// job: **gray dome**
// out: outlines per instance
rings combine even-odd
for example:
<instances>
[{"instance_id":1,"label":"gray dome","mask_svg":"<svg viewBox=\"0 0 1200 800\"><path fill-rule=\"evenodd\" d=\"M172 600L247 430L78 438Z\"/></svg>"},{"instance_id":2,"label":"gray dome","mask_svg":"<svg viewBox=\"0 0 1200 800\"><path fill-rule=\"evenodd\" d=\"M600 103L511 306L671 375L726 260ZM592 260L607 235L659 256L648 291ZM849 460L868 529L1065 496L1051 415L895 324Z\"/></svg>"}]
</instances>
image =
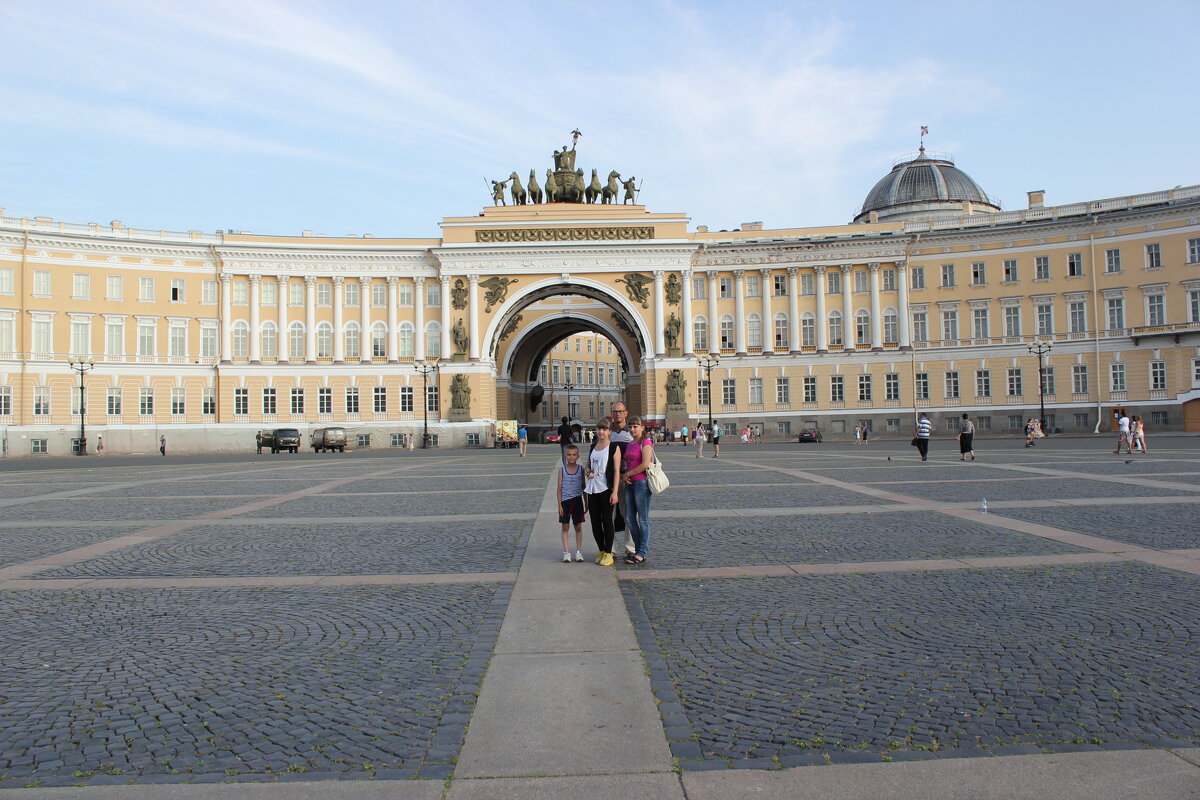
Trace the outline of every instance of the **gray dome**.
<instances>
[{"instance_id":1,"label":"gray dome","mask_svg":"<svg viewBox=\"0 0 1200 800\"><path fill-rule=\"evenodd\" d=\"M971 211L995 212L1000 210L997 202L991 199L971 177L957 168L950 157L945 155L928 156L923 147L915 159L900 162L871 189L853 222L868 221L872 212L878 212L878 220L932 219L967 214L968 203Z\"/></svg>"}]
</instances>

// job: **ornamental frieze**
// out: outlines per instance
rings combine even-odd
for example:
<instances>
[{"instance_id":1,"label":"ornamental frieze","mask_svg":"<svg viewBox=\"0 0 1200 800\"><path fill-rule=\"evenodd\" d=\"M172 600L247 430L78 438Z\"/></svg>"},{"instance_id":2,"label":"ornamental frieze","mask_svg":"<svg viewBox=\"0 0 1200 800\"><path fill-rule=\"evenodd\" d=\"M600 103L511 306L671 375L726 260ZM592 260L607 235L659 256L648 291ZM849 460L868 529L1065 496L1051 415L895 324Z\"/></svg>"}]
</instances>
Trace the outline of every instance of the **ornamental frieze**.
<instances>
[{"instance_id":1,"label":"ornamental frieze","mask_svg":"<svg viewBox=\"0 0 1200 800\"><path fill-rule=\"evenodd\" d=\"M543 241L602 241L625 240L649 240L655 238L653 226L618 226L614 227L596 227L489 229L476 231L476 242L487 243Z\"/></svg>"}]
</instances>

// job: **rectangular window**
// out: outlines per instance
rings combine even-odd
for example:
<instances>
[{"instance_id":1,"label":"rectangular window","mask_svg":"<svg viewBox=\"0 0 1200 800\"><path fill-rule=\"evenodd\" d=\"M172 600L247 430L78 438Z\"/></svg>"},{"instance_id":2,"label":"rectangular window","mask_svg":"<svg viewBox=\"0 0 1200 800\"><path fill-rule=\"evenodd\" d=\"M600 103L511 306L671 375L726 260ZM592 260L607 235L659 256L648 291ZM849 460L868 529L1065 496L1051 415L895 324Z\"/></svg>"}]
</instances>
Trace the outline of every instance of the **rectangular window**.
<instances>
[{"instance_id":1,"label":"rectangular window","mask_svg":"<svg viewBox=\"0 0 1200 800\"><path fill-rule=\"evenodd\" d=\"M106 415L118 417L122 415L122 390L118 387L109 387L106 391Z\"/></svg>"},{"instance_id":2,"label":"rectangular window","mask_svg":"<svg viewBox=\"0 0 1200 800\"><path fill-rule=\"evenodd\" d=\"M1077 429L1084 429L1089 426L1090 418L1088 413L1077 413L1073 415L1074 419L1074 424Z\"/></svg>"},{"instance_id":3,"label":"rectangular window","mask_svg":"<svg viewBox=\"0 0 1200 800\"><path fill-rule=\"evenodd\" d=\"M749 378L749 403L752 405L763 405L763 380L760 378Z\"/></svg>"},{"instance_id":4,"label":"rectangular window","mask_svg":"<svg viewBox=\"0 0 1200 800\"><path fill-rule=\"evenodd\" d=\"M1188 262L1190 264L1200 263L1200 238L1193 238L1188 240L1187 244Z\"/></svg>"},{"instance_id":5,"label":"rectangular window","mask_svg":"<svg viewBox=\"0 0 1200 800\"><path fill-rule=\"evenodd\" d=\"M267 387L262 390L262 413L265 415L273 415L277 414L277 389L272 387Z\"/></svg>"},{"instance_id":6,"label":"rectangular window","mask_svg":"<svg viewBox=\"0 0 1200 800\"><path fill-rule=\"evenodd\" d=\"M1020 368L1009 368L1007 371L1007 387L1009 396L1023 396L1023 386L1022 373Z\"/></svg>"},{"instance_id":7,"label":"rectangular window","mask_svg":"<svg viewBox=\"0 0 1200 800\"><path fill-rule=\"evenodd\" d=\"M1037 322L1037 329L1038 335L1045 336L1053 335L1054 330L1053 319L1053 306L1049 303L1039 303L1035 305L1035 310Z\"/></svg>"},{"instance_id":8,"label":"rectangular window","mask_svg":"<svg viewBox=\"0 0 1200 800\"><path fill-rule=\"evenodd\" d=\"M859 401L871 401L873 397L872 375L858 375L858 397Z\"/></svg>"},{"instance_id":9,"label":"rectangular window","mask_svg":"<svg viewBox=\"0 0 1200 800\"><path fill-rule=\"evenodd\" d=\"M927 312L921 311L912 313L912 338L914 342L924 342L928 341L927 321Z\"/></svg>"},{"instance_id":10,"label":"rectangular window","mask_svg":"<svg viewBox=\"0 0 1200 800\"><path fill-rule=\"evenodd\" d=\"M790 421L779 421L777 424L777 434L781 436L791 436L791 425Z\"/></svg>"},{"instance_id":11,"label":"rectangular window","mask_svg":"<svg viewBox=\"0 0 1200 800\"><path fill-rule=\"evenodd\" d=\"M830 378L831 398L831 402L844 402L844 376L839 375L835 375Z\"/></svg>"},{"instance_id":12,"label":"rectangular window","mask_svg":"<svg viewBox=\"0 0 1200 800\"><path fill-rule=\"evenodd\" d=\"M209 326L200 328L200 356L206 358L214 358L218 355L217 351L218 333L217 328Z\"/></svg>"},{"instance_id":13,"label":"rectangular window","mask_svg":"<svg viewBox=\"0 0 1200 800\"><path fill-rule=\"evenodd\" d=\"M1075 333L1083 333L1087 331L1086 310L1086 302L1083 300L1073 300L1069 302L1069 316L1070 332Z\"/></svg>"},{"instance_id":14,"label":"rectangular window","mask_svg":"<svg viewBox=\"0 0 1200 800\"><path fill-rule=\"evenodd\" d=\"M841 274L840 270L835 269L826 272L827 278L827 294L841 294Z\"/></svg>"},{"instance_id":15,"label":"rectangular window","mask_svg":"<svg viewBox=\"0 0 1200 800\"><path fill-rule=\"evenodd\" d=\"M800 281L800 294L803 296L811 296L815 295L815 278L814 273L808 272L804 272L799 275Z\"/></svg>"},{"instance_id":16,"label":"rectangular window","mask_svg":"<svg viewBox=\"0 0 1200 800\"><path fill-rule=\"evenodd\" d=\"M427 281L425 284L425 294L426 306L433 307L440 307L441 303L441 298L440 283L437 281Z\"/></svg>"},{"instance_id":17,"label":"rectangular window","mask_svg":"<svg viewBox=\"0 0 1200 800\"><path fill-rule=\"evenodd\" d=\"M733 285L731 277L721 277L719 280L719 299L728 299L733 297Z\"/></svg>"},{"instance_id":18,"label":"rectangular window","mask_svg":"<svg viewBox=\"0 0 1200 800\"><path fill-rule=\"evenodd\" d=\"M217 404L215 387L204 387L202 390L202 414L208 416L212 416L216 414L216 408Z\"/></svg>"},{"instance_id":19,"label":"rectangular window","mask_svg":"<svg viewBox=\"0 0 1200 800\"><path fill-rule=\"evenodd\" d=\"M50 387L44 386L36 386L34 389L34 416L49 416L51 413L51 400Z\"/></svg>"},{"instance_id":20,"label":"rectangular window","mask_svg":"<svg viewBox=\"0 0 1200 800\"><path fill-rule=\"evenodd\" d=\"M239 387L234 389L234 415L244 416L249 414L249 388Z\"/></svg>"},{"instance_id":21,"label":"rectangular window","mask_svg":"<svg viewBox=\"0 0 1200 800\"><path fill-rule=\"evenodd\" d=\"M278 299L278 286L277 282L271 281L262 281L260 286L261 304L270 306L277 305Z\"/></svg>"},{"instance_id":22,"label":"rectangular window","mask_svg":"<svg viewBox=\"0 0 1200 800\"><path fill-rule=\"evenodd\" d=\"M1079 277L1083 275L1082 260L1082 253L1070 253L1067 257L1067 277Z\"/></svg>"},{"instance_id":23,"label":"rectangular window","mask_svg":"<svg viewBox=\"0 0 1200 800\"><path fill-rule=\"evenodd\" d=\"M303 388L290 388L290 412L293 414L304 414L304 392Z\"/></svg>"},{"instance_id":24,"label":"rectangular window","mask_svg":"<svg viewBox=\"0 0 1200 800\"><path fill-rule=\"evenodd\" d=\"M71 332L70 353L73 355L88 355L91 351L91 323L90 319L73 319L71 322Z\"/></svg>"},{"instance_id":25,"label":"rectangular window","mask_svg":"<svg viewBox=\"0 0 1200 800\"><path fill-rule=\"evenodd\" d=\"M1118 273L1122 271L1121 262L1121 251L1117 248L1106 249L1106 273Z\"/></svg>"},{"instance_id":26,"label":"rectangular window","mask_svg":"<svg viewBox=\"0 0 1200 800\"><path fill-rule=\"evenodd\" d=\"M1037 256L1035 259L1035 280L1050 280L1050 261L1049 256Z\"/></svg>"},{"instance_id":27,"label":"rectangular window","mask_svg":"<svg viewBox=\"0 0 1200 800\"><path fill-rule=\"evenodd\" d=\"M152 277L141 277L139 280L139 301L148 302L155 300L155 279Z\"/></svg>"},{"instance_id":28,"label":"rectangular window","mask_svg":"<svg viewBox=\"0 0 1200 800\"><path fill-rule=\"evenodd\" d=\"M426 387L426 408L428 412L433 413L439 412L439 405L440 401L439 392L439 387L435 384Z\"/></svg>"},{"instance_id":29,"label":"rectangular window","mask_svg":"<svg viewBox=\"0 0 1200 800\"><path fill-rule=\"evenodd\" d=\"M1150 390L1167 390L1166 367L1166 361L1156 360L1150 362Z\"/></svg>"},{"instance_id":30,"label":"rectangular window","mask_svg":"<svg viewBox=\"0 0 1200 800\"><path fill-rule=\"evenodd\" d=\"M991 393L990 370L976 370L976 397L990 397Z\"/></svg>"},{"instance_id":31,"label":"rectangular window","mask_svg":"<svg viewBox=\"0 0 1200 800\"><path fill-rule=\"evenodd\" d=\"M1004 308L1005 334L1006 337L1017 337L1021 335L1020 310L1019 306L1007 306Z\"/></svg>"},{"instance_id":32,"label":"rectangular window","mask_svg":"<svg viewBox=\"0 0 1200 800\"><path fill-rule=\"evenodd\" d=\"M398 306L413 307L413 285L405 282L401 282L397 285L398 293Z\"/></svg>"},{"instance_id":33,"label":"rectangular window","mask_svg":"<svg viewBox=\"0 0 1200 800\"><path fill-rule=\"evenodd\" d=\"M710 383L706 380L698 380L697 385L697 402L702 408L708 405L710 401Z\"/></svg>"},{"instance_id":34,"label":"rectangular window","mask_svg":"<svg viewBox=\"0 0 1200 800\"><path fill-rule=\"evenodd\" d=\"M305 305L305 284L298 281L288 281L288 302L289 306L297 307L301 307Z\"/></svg>"},{"instance_id":35,"label":"rectangular window","mask_svg":"<svg viewBox=\"0 0 1200 800\"><path fill-rule=\"evenodd\" d=\"M955 286L955 264L943 264L941 267L941 288L951 288Z\"/></svg>"},{"instance_id":36,"label":"rectangular window","mask_svg":"<svg viewBox=\"0 0 1200 800\"><path fill-rule=\"evenodd\" d=\"M1086 394L1089 392L1088 369L1087 365L1080 364L1072 365L1072 389L1074 394Z\"/></svg>"},{"instance_id":37,"label":"rectangular window","mask_svg":"<svg viewBox=\"0 0 1200 800\"><path fill-rule=\"evenodd\" d=\"M186 403L185 394L186 390L182 387L171 387L171 414L177 416L183 416L186 412Z\"/></svg>"},{"instance_id":38,"label":"rectangular window","mask_svg":"<svg viewBox=\"0 0 1200 800\"><path fill-rule=\"evenodd\" d=\"M73 275L72 284L72 299L79 300L86 300L90 299L90 276L87 274L77 273Z\"/></svg>"},{"instance_id":39,"label":"rectangular window","mask_svg":"<svg viewBox=\"0 0 1200 800\"><path fill-rule=\"evenodd\" d=\"M1153 243L1145 245L1145 269L1158 269L1162 267L1160 244L1156 243Z\"/></svg>"},{"instance_id":40,"label":"rectangular window","mask_svg":"<svg viewBox=\"0 0 1200 800\"><path fill-rule=\"evenodd\" d=\"M185 299L185 283L184 279L171 279L170 300L172 302L183 302Z\"/></svg>"},{"instance_id":41,"label":"rectangular window","mask_svg":"<svg viewBox=\"0 0 1200 800\"><path fill-rule=\"evenodd\" d=\"M1055 395L1055 377L1053 367L1046 366L1041 368L1039 377L1041 381L1040 390L1047 395Z\"/></svg>"},{"instance_id":42,"label":"rectangular window","mask_svg":"<svg viewBox=\"0 0 1200 800\"><path fill-rule=\"evenodd\" d=\"M52 321L46 319L34 319L31 324L32 330L32 335L33 353L39 357L47 357L53 353Z\"/></svg>"},{"instance_id":43,"label":"rectangular window","mask_svg":"<svg viewBox=\"0 0 1200 800\"><path fill-rule=\"evenodd\" d=\"M345 284L343 288L344 304L347 307L358 307L360 304L360 284L354 281Z\"/></svg>"},{"instance_id":44,"label":"rectangular window","mask_svg":"<svg viewBox=\"0 0 1200 800\"><path fill-rule=\"evenodd\" d=\"M144 387L139 389L139 414L142 416L154 416L154 388ZM237 391L247 391L246 390L235 390L235 397Z\"/></svg>"},{"instance_id":45,"label":"rectangular window","mask_svg":"<svg viewBox=\"0 0 1200 800\"><path fill-rule=\"evenodd\" d=\"M707 281L704 277L693 278L693 299L700 300L706 299L707 293L706 289Z\"/></svg>"},{"instance_id":46,"label":"rectangular window","mask_svg":"<svg viewBox=\"0 0 1200 800\"><path fill-rule=\"evenodd\" d=\"M156 355L155 340L156 327L153 322L139 321L137 327L137 356L152 356Z\"/></svg>"},{"instance_id":47,"label":"rectangular window","mask_svg":"<svg viewBox=\"0 0 1200 800\"><path fill-rule=\"evenodd\" d=\"M31 447L31 455L43 455L48 453L48 440L43 438L30 439Z\"/></svg>"},{"instance_id":48,"label":"rectangular window","mask_svg":"<svg viewBox=\"0 0 1200 800\"><path fill-rule=\"evenodd\" d=\"M911 288L915 290L925 289L924 267L910 267L911 279Z\"/></svg>"},{"instance_id":49,"label":"rectangular window","mask_svg":"<svg viewBox=\"0 0 1200 800\"><path fill-rule=\"evenodd\" d=\"M780 297L787 296L788 292L787 293L788 284L786 275L781 275L777 274L773 276L773 296Z\"/></svg>"},{"instance_id":50,"label":"rectangular window","mask_svg":"<svg viewBox=\"0 0 1200 800\"><path fill-rule=\"evenodd\" d=\"M345 410L347 414L358 414L360 410L359 393L358 387L347 387L345 391Z\"/></svg>"},{"instance_id":51,"label":"rectangular window","mask_svg":"<svg viewBox=\"0 0 1200 800\"><path fill-rule=\"evenodd\" d=\"M0 268L0 294L9 295L14 294L14 272L12 268Z\"/></svg>"},{"instance_id":52,"label":"rectangular window","mask_svg":"<svg viewBox=\"0 0 1200 800\"><path fill-rule=\"evenodd\" d=\"M817 402L817 378L814 376L803 377L803 394L804 402L809 403L813 403Z\"/></svg>"},{"instance_id":53,"label":"rectangular window","mask_svg":"<svg viewBox=\"0 0 1200 800\"><path fill-rule=\"evenodd\" d=\"M186 340L187 328L182 325L172 325L169 329L169 356L176 358L186 358L188 354L187 351Z\"/></svg>"},{"instance_id":54,"label":"rectangular window","mask_svg":"<svg viewBox=\"0 0 1200 800\"><path fill-rule=\"evenodd\" d=\"M1188 322L1200 322L1200 289L1189 290L1188 299Z\"/></svg>"},{"instance_id":55,"label":"rectangular window","mask_svg":"<svg viewBox=\"0 0 1200 800\"><path fill-rule=\"evenodd\" d=\"M1166 426L1169 422L1169 412L1163 411L1151 411L1152 420L1152 424L1158 426Z\"/></svg>"},{"instance_id":56,"label":"rectangular window","mask_svg":"<svg viewBox=\"0 0 1200 800\"><path fill-rule=\"evenodd\" d=\"M762 296L761 279L759 275L748 275L745 277L746 287L746 297L755 298L759 298Z\"/></svg>"},{"instance_id":57,"label":"rectangular window","mask_svg":"<svg viewBox=\"0 0 1200 800\"><path fill-rule=\"evenodd\" d=\"M722 403L727 406L736 405L736 386L735 379L722 379Z\"/></svg>"},{"instance_id":58,"label":"rectangular window","mask_svg":"<svg viewBox=\"0 0 1200 800\"><path fill-rule=\"evenodd\" d=\"M373 307L387 307L387 284L380 282L373 282L371 285L371 303Z\"/></svg>"},{"instance_id":59,"label":"rectangular window","mask_svg":"<svg viewBox=\"0 0 1200 800\"><path fill-rule=\"evenodd\" d=\"M399 408L400 412L412 412L414 409L414 391L412 386L403 386L399 388Z\"/></svg>"},{"instance_id":60,"label":"rectangular window","mask_svg":"<svg viewBox=\"0 0 1200 800\"><path fill-rule=\"evenodd\" d=\"M776 404L790 404L790 378L782 377L776 379Z\"/></svg>"},{"instance_id":61,"label":"rectangular window","mask_svg":"<svg viewBox=\"0 0 1200 800\"><path fill-rule=\"evenodd\" d=\"M387 409L387 398L386 387L377 386L373 388L373 409L375 413L386 413Z\"/></svg>"},{"instance_id":62,"label":"rectangular window","mask_svg":"<svg viewBox=\"0 0 1200 800\"><path fill-rule=\"evenodd\" d=\"M328 283L318 282L316 285L316 302L318 306L330 306L332 302L332 284ZM236 292L235 297L236 300Z\"/></svg>"},{"instance_id":63,"label":"rectangular window","mask_svg":"<svg viewBox=\"0 0 1200 800\"><path fill-rule=\"evenodd\" d=\"M986 284L986 264L983 262L972 262L972 285L978 286Z\"/></svg>"},{"instance_id":64,"label":"rectangular window","mask_svg":"<svg viewBox=\"0 0 1200 800\"><path fill-rule=\"evenodd\" d=\"M1117 297L1107 299L1106 304L1108 319L1108 330L1119 330L1125 327L1123 303L1123 298Z\"/></svg>"},{"instance_id":65,"label":"rectangular window","mask_svg":"<svg viewBox=\"0 0 1200 800\"><path fill-rule=\"evenodd\" d=\"M896 291L896 270L893 268L887 268L882 270L882 291Z\"/></svg>"},{"instance_id":66,"label":"rectangular window","mask_svg":"<svg viewBox=\"0 0 1200 800\"><path fill-rule=\"evenodd\" d=\"M318 414L332 414L332 389L329 387L318 387Z\"/></svg>"},{"instance_id":67,"label":"rectangular window","mask_svg":"<svg viewBox=\"0 0 1200 800\"><path fill-rule=\"evenodd\" d=\"M33 295L37 297L51 297L51 272L43 270L35 270L33 273Z\"/></svg>"},{"instance_id":68,"label":"rectangular window","mask_svg":"<svg viewBox=\"0 0 1200 800\"><path fill-rule=\"evenodd\" d=\"M1113 392L1123 392L1127 391L1126 375L1125 364L1117 362L1110 365L1111 384L1109 389Z\"/></svg>"},{"instance_id":69,"label":"rectangular window","mask_svg":"<svg viewBox=\"0 0 1200 800\"><path fill-rule=\"evenodd\" d=\"M987 308L977 308L973 310L972 317L973 337L977 339L986 339L989 335L989 313Z\"/></svg>"},{"instance_id":70,"label":"rectangular window","mask_svg":"<svg viewBox=\"0 0 1200 800\"><path fill-rule=\"evenodd\" d=\"M865 293L869 292L869 272L862 270L853 270L854 282L854 293Z\"/></svg>"},{"instance_id":71,"label":"rectangular window","mask_svg":"<svg viewBox=\"0 0 1200 800\"><path fill-rule=\"evenodd\" d=\"M945 374L945 398L960 398L960 383L958 371L947 371Z\"/></svg>"},{"instance_id":72,"label":"rectangular window","mask_svg":"<svg viewBox=\"0 0 1200 800\"><path fill-rule=\"evenodd\" d=\"M1147 314L1147 325L1152 326L1160 326L1165 324L1165 300L1164 295L1158 294L1146 296Z\"/></svg>"},{"instance_id":73,"label":"rectangular window","mask_svg":"<svg viewBox=\"0 0 1200 800\"><path fill-rule=\"evenodd\" d=\"M201 286L201 300L202 304L213 305L217 304L217 289L218 283L214 280L203 280Z\"/></svg>"},{"instance_id":74,"label":"rectangular window","mask_svg":"<svg viewBox=\"0 0 1200 800\"><path fill-rule=\"evenodd\" d=\"M914 393L917 400L928 400L930 396L929 380L928 373L921 372L914 375Z\"/></svg>"},{"instance_id":75,"label":"rectangular window","mask_svg":"<svg viewBox=\"0 0 1200 800\"><path fill-rule=\"evenodd\" d=\"M123 280L122 276L113 276L109 275L106 280L106 299L110 301L121 301L124 299Z\"/></svg>"},{"instance_id":76,"label":"rectangular window","mask_svg":"<svg viewBox=\"0 0 1200 800\"><path fill-rule=\"evenodd\" d=\"M1003 283L1013 283L1018 281L1018 263L1016 259L1008 259L1003 262L1003 270L1004 274Z\"/></svg>"},{"instance_id":77,"label":"rectangular window","mask_svg":"<svg viewBox=\"0 0 1200 800\"><path fill-rule=\"evenodd\" d=\"M958 340L958 322L956 310L944 310L941 312L942 318L942 331L944 340Z\"/></svg>"},{"instance_id":78,"label":"rectangular window","mask_svg":"<svg viewBox=\"0 0 1200 800\"><path fill-rule=\"evenodd\" d=\"M371 434L360 434L356 434L356 449L369 449L371 445Z\"/></svg>"},{"instance_id":79,"label":"rectangular window","mask_svg":"<svg viewBox=\"0 0 1200 800\"><path fill-rule=\"evenodd\" d=\"M12 353L15 349L15 321L10 318L4 318L0 317L0 353Z\"/></svg>"},{"instance_id":80,"label":"rectangular window","mask_svg":"<svg viewBox=\"0 0 1200 800\"><path fill-rule=\"evenodd\" d=\"M885 376L885 400L900 400L900 381L898 373L887 373Z\"/></svg>"}]
</instances>

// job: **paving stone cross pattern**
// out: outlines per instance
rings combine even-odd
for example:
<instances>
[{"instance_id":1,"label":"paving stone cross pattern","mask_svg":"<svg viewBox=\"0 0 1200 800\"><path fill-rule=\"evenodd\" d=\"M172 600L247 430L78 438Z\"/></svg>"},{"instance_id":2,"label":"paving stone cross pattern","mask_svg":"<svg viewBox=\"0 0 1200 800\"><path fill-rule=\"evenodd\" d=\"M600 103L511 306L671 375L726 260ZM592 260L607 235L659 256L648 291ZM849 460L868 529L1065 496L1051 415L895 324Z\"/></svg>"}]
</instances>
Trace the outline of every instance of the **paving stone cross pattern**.
<instances>
[{"instance_id":1,"label":"paving stone cross pattern","mask_svg":"<svg viewBox=\"0 0 1200 800\"><path fill-rule=\"evenodd\" d=\"M1031 450L1009 440L981 441L979 461L963 463L940 441L924 464L902 443L725 445L719 458L695 459L691 448L659 448L673 487L652 501L649 561L638 566L599 567L587 525L583 563L562 564L554 487L559 448L532 446L529 457L493 450L18 461L0 462L0 791L79 786L244 783L392 781L399 797L487 796L516 790L519 781L605 780L645 796L728 796L771 774L821 776L854 764L929 761L928 769L999 769L1025 758L1153 759L1157 779L1200 779L1200 439L1161 437L1151 454L1109 459L1102 439L1047 440Z\"/></svg>"}]
</instances>

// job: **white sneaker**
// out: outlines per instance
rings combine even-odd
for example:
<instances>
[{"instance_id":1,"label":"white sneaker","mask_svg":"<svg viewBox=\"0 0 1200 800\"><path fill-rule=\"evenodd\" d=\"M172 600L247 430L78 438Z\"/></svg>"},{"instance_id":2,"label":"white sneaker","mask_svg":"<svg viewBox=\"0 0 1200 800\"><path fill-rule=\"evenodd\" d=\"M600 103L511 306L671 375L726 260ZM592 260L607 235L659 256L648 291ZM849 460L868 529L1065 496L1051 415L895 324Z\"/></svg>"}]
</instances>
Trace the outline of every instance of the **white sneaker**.
<instances>
[{"instance_id":1,"label":"white sneaker","mask_svg":"<svg viewBox=\"0 0 1200 800\"><path fill-rule=\"evenodd\" d=\"M571 556L569 552L564 552L562 560L564 563L570 563L572 560Z\"/></svg>"},{"instance_id":2,"label":"white sneaker","mask_svg":"<svg viewBox=\"0 0 1200 800\"><path fill-rule=\"evenodd\" d=\"M584 557L581 552L577 550L574 558L576 562L584 562Z\"/></svg>"}]
</instances>

